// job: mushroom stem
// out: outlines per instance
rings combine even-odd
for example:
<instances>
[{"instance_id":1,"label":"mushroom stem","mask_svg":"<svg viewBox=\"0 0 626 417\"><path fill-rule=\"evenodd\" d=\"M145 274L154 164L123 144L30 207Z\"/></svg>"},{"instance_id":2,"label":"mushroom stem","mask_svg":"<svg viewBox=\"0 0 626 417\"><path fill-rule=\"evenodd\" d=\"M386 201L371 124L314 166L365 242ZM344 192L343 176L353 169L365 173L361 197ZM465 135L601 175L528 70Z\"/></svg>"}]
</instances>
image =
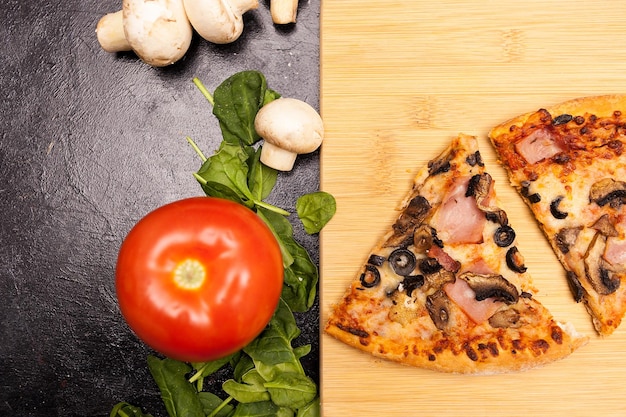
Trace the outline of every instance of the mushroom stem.
<instances>
[{"instance_id":1,"label":"mushroom stem","mask_svg":"<svg viewBox=\"0 0 626 417\"><path fill-rule=\"evenodd\" d=\"M96 28L96 32L97 38L103 50L113 53L114 52L131 51L132 49L125 36L123 24L123 11L122 10L104 15L99 21Z\"/></svg>"},{"instance_id":2,"label":"mushroom stem","mask_svg":"<svg viewBox=\"0 0 626 417\"><path fill-rule=\"evenodd\" d=\"M271 143L266 141L263 145L260 158L261 162L278 170L283 171L290 171L294 165L297 157L297 153L279 147Z\"/></svg>"},{"instance_id":3,"label":"mushroom stem","mask_svg":"<svg viewBox=\"0 0 626 417\"><path fill-rule=\"evenodd\" d=\"M236 14L242 15L248 11L258 8L258 0L231 0L227 3L229 3L232 11Z\"/></svg>"},{"instance_id":4,"label":"mushroom stem","mask_svg":"<svg viewBox=\"0 0 626 417\"><path fill-rule=\"evenodd\" d=\"M216 44L225 44L233 42L241 36L244 26L242 15L249 10L258 8L258 0L183 0L185 9L192 26L203 39Z\"/></svg>"},{"instance_id":5,"label":"mushroom stem","mask_svg":"<svg viewBox=\"0 0 626 417\"><path fill-rule=\"evenodd\" d=\"M272 19L275 24L287 24L296 22L297 11L298 5L298 0L271 0L270 9Z\"/></svg>"}]
</instances>

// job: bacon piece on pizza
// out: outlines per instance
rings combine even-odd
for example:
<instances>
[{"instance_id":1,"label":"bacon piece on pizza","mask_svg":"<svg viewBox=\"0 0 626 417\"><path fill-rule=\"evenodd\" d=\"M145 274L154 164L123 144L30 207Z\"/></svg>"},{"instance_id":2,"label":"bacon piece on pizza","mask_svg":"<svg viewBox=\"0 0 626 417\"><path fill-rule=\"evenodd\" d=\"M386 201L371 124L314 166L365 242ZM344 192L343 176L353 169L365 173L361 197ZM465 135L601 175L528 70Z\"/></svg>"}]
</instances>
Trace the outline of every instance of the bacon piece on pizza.
<instances>
[{"instance_id":1,"label":"bacon piece on pizza","mask_svg":"<svg viewBox=\"0 0 626 417\"><path fill-rule=\"evenodd\" d=\"M591 316L597 332L602 335L610 335L619 326L626 311L626 206L626 111L626 96L611 95L574 99L549 108L519 116L492 129L489 135L500 161L507 170L511 181L532 211L563 267L576 301L583 302Z\"/></svg>"},{"instance_id":2,"label":"bacon piece on pizza","mask_svg":"<svg viewBox=\"0 0 626 417\"><path fill-rule=\"evenodd\" d=\"M443 153L418 172L411 190L402 203L400 214L390 229L373 249L345 294L332 310L325 328L326 333L349 345L379 357L409 365L452 373L498 373L528 369L566 357L589 340L576 332L571 325L556 322L550 313L535 297L535 291L516 242L515 232L505 212L498 205L493 179L485 170L475 136L459 135Z\"/></svg>"}]
</instances>

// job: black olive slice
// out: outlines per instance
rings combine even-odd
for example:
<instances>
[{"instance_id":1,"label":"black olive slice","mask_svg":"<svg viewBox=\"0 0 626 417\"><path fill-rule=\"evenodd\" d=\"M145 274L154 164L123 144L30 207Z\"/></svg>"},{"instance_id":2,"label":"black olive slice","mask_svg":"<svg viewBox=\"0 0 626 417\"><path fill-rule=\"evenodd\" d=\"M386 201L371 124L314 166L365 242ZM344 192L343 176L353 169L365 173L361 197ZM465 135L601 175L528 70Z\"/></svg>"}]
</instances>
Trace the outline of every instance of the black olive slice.
<instances>
[{"instance_id":1,"label":"black olive slice","mask_svg":"<svg viewBox=\"0 0 626 417\"><path fill-rule=\"evenodd\" d=\"M553 217L557 219L563 219L567 217L569 213L560 211L559 208L560 203L564 197L562 196L558 196L551 202L550 207L550 211Z\"/></svg>"},{"instance_id":2,"label":"black olive slice","mask_svg":"<svg viewBox=\"0 0 626 417\"><path fill-rule=\"evenodd\" d=\"M515 232L511 226L505 225L498 227L494 234L494 240L497 245L501 247L507 247L514 242L516 236Z\"/></svg>"},{"instance_id":3,"label":"black olive slice","mask_svg":"<svg viewBox=\"0 0 626 417\"><path fill-rule=\"evenodd\" d=\"M572 120L573 116L569 114L561 114L553 119L552 124L555 126L559 125L566 124Z\"/></svg>"},{"instance_id":4,"label":"black olive slice","mask_svg":"<svg viewBox=\"0 0 626 417\"><path fill-rule=\"evenodd\" d=\"M365 271L361 274L360 279L361 285L366 288L371 288L377 286L380 282L381 278L378 270L375 266L371 265L365 265Z\"/></svg>"},{"instance_id":5,"label":"black olive slice","mask_svg":"<svg viewBox=\"0 0 626 417\"><path fill-rule=\"evenodd\" d=\"M527 196L528 199L530 203L534 204L539 202L541 201L541 197L540 194L536 193L535 193Z\"/></svg>"},{"instance_id":6,"label":"black olive slice","mask_svg":"<svg viewBox=\"0 0 626 417\"><path fill-rule=\"evenodd\" d=\"M373 254L369 256L368 263L375 266L382 266L386 259L385 257L379 255Z\"/></svg>"},{"instance_id":7,"label":"black olive slice","mask_svg":"<svg viewBox=\"0 0 626 417\"><path fill-rule=\"evenodd\" d=\"M425 277L422 275L411 275L403 277L405 279L401 283L407 295L411 296L414 290L423 286L425 282Z\"/></svg>"},{"instance_id":8,"label":"black olive slice","mask_svg":"<svg viewBox=\"0 0 626 417\"><path fill-rule=\"evenodd\" d=\"M410 250L401 248L395 250L389 255L388 260L391 266L395 273L399 275L404 276L410 275L415 268L416 264L416 257Z\"/></svg>"},{"instance_id":9,"label":"black olive slice","mask_svg":"<svg viewBox=\"0 0 626 417\"><path fill-rule=\"evenodd\" d=\"M442 269L442 265L434 258L428 257L423 259L419 263L419 268L423 273L428 275L437 273Z\"/></svg>"},{"instance_id":10,"label":"black olive slice","mask_svg":"<svg viewBox=\"0 0 626 417\"><path fill-rule=\"evenodd\" d=\"M524 273L528 269L524 265L524 261L522 256L516 247L512 246L506 253L506 262L508 267L512 270L519 273Z\"/></svg>"},{"instance_id":11,"label":"black olive slice","mask_svg":"<svg viewBox=\"0 0 626 417\"><path fill-rule=\"evenodd\" d=\"M521 186L521 195L524 197L528 197L530 193L529 194L530 181L522 181Z\"/></svg>"}]
</instances>

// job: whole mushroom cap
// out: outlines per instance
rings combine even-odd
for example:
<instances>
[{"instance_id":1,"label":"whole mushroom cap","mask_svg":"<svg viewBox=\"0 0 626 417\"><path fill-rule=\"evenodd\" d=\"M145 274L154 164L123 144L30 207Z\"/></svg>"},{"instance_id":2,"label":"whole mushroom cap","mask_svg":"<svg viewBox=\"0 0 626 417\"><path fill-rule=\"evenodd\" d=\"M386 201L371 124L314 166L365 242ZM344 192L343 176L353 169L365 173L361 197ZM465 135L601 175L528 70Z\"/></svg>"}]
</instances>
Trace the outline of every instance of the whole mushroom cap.
<instances>
[{"instance_id":1,"label":"whole mushroom cap","mask_svg":"<svg viewBox=\"0 0 626 417\"><path fill-rule=\"evenodd\" d=\"M265 141L262 148L260 159L262 163L277 170L288 171L292 169L298 154L312 152L320 146L324 135L324 129L321 117L314 108L301 100L290 98L279 98L263 106L256 115L254 126L256 131Z\"/></svg>"},{"instance_id":2,"label":"whole mushroom cap","mask_svg":"<svg viewBox=\"0 0 626 417\"><path fill-rule=\"evenodd\" d=\"M314 108L305 102L294 98L279 98L262 107L255 118L255 130L265 141L286 150L299 154L313 152L321 145L324 134L324 127L321 117Z\"/></svg>"},{"instance_id":3,"label":"whole mushroom cap","mask_svg":"<svg viewBox=\"0 0 626 417\"><path fill-rule=\"evenodd\" d=\"M193 30L185 11L182 0L123 0L123 6L124 32L129 44L138 56L145 62L154 66L164 66L172 64L182 58L189 48L193 34Z\"/></svg>"}]
</instances>

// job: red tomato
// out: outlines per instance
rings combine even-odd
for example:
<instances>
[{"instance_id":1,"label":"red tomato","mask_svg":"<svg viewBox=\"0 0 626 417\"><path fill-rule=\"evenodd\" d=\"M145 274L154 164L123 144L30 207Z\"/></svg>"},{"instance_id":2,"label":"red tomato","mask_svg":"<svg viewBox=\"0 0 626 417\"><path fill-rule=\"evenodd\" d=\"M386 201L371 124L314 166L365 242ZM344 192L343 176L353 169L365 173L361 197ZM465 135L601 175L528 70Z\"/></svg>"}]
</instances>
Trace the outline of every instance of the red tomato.
<instances>
[{"instance_id":1,"label":"red tomato","mask_svg":"<svg viewBox=\"0 0 626 417\"><path fill-rule=\"evenodd\" d=\"M133 227L121 245L116 270L116 290L121 311L132 330L149 346L168 357L188 362L200 362L217 359L237 351L253 340L265 327L277 307L283 284L283 266L279 245L269 228L252 210L228 200L208 197L197 197L182 200L160 207L148 214Z\"/></svg>"}]
</instances>

